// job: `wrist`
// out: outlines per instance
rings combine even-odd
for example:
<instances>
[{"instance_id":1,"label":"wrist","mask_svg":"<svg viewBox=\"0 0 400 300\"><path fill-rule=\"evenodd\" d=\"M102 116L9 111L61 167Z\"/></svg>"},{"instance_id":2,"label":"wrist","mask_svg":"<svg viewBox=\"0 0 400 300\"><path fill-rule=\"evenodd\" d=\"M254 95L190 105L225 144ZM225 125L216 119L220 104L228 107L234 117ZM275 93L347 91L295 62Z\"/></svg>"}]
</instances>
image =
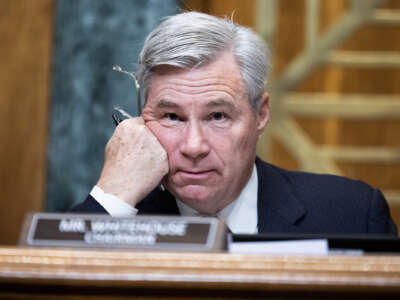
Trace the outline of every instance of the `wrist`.
<instances>
[{"instance_id":1,"label":"wrist","mask_svg":"<svg viewBox=\"0 0 400 300\"><path fill-rule=\"evenodd\" d=\"M120 188L115 185L117 184L109 183L105 182L101 180L100 179L96 186L103 190L104 193L109 194L116 197L130 205L134 207L136 206L139 201L140 203L140 197L138 193L136 193L135 189L129 188Z\"/></svg>"}]
</instances>

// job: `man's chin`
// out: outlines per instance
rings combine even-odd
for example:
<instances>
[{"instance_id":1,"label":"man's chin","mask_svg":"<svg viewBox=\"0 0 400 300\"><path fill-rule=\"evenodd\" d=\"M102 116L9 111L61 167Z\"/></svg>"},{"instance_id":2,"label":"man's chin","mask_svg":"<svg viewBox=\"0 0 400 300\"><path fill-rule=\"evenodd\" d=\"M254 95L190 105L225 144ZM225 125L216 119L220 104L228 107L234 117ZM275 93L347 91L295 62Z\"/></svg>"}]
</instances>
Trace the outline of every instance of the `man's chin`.
<instances>
[{"instance_id":1,"label":"man's chin","mask_svg":"<svg viewBox=\"0 0 400 300\"><path fill-rule=\"evenodd\" d=\"M183 188L177 189L173 191L174 196L190 207L194 208L194 209L203 211L206 207L215 207L217 199L214 193L203 186L191 185Z\"/></svg>"},{"instance_id":2,"label":"man's chin","mask_svg":"<svg viewBox=\"0 0 400 300\"><path fill-rule=\"evenodd\" d=\"M186 199L189 200L202 202L211 200L213 193L210 192L209 188L203 187L205 186L193 185L189 185L182 188L177 189L176 191L178 196L177 197L182 200L182 201Z\"/></svg>"}]
</instances>

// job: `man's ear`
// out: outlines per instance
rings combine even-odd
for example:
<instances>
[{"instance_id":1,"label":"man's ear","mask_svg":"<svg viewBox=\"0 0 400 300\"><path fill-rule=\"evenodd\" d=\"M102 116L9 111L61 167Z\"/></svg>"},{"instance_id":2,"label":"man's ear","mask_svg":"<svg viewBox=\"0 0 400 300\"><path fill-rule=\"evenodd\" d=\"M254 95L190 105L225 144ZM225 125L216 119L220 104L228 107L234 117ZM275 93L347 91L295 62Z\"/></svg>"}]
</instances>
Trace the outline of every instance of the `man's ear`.
<instances>
[{"instance_id":1,"label":"man's ear","mask_svg":"<svg viewBox=\"0 0 400 300\"><path fill-rule=\"evenodd\" d=\"M257 123L257 128L258 134L261 134L266 126L269 120L269 97L268 93L265 92L262 96L261 99L260 107L257 113L258 120Z\"/></svg>"}]
</instances>

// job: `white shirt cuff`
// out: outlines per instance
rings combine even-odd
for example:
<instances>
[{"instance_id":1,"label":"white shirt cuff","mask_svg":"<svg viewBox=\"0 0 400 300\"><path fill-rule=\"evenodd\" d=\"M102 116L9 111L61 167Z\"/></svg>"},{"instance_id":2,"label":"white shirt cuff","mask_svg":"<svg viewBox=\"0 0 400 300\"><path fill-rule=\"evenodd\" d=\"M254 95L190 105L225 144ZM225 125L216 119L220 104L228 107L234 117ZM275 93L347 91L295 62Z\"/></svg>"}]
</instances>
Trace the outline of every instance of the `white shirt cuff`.
<instances>
[{"instance_id":1,"label":"white shirt cuff","mask_svg":"<svg viewBox=\"0 0 400 300\"><path fill-rule=\"evenodd\" d=\"M114 195L105 193L100 187L94 186L90 193L90 194L109 214L113 217L129 217L136 216L138 210L124 201Z\"/></svg>"}]
</instances>

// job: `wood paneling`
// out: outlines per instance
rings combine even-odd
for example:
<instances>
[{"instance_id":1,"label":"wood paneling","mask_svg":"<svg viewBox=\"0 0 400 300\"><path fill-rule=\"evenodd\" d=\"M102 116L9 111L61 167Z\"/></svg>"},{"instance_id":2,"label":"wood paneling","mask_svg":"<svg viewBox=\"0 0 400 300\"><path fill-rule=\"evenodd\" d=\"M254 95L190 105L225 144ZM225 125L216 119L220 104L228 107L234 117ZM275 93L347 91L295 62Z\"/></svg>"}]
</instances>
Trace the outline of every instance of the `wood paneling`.
<instances>
[{"instance_id":1,"label":"wood paneling","mask_svg":"<svg viewBox=\"0 0 400 300\"><path fill-rule=\"evenodd\" d=\"M40 211L42 208L45 190L46 143L49 97L49 78L50 70L54 0L19 0L1 0L0 5L0 57L2 61L0 71L0 162L0 189L1 193L0 204L1 208L0 227L0 244L13 244L17 241L23 216L28 211Z\"/></svg>"},{"instance_id":2,"label":"wood paneling","mask_svg":"<svg viewBox=\"0 0 400 300\"><path fill-rule=\"evenodd\" d=\"M304 1L279 1L279 3L276 20L277 20L274 45L275 49L272 59L272 77L277 77L289 64L304 47L304 42L305 28L304 21L305 5ZM268 158L269 161L275 164L290 170L298 170L300 167L295 158L280 144L274 139L271 139L270 146L270 154ZM300 124L310 125L306 121ZM294 29L297 34L292 34ZM271 114L275 113L272 109Z\"/></svg>"},{"instance_id":3,"label":"wood paneling","mask_svg":"<svg viewBox=\"0 0 400 300\"><path fill-rule=\"evenodd\" d=\"M256 1L254 0L234 0L226 1L204 0L182 0L182 7L187 10L199 11L214 15L220 17L229 17L233 16L233 20L238 23L245 26L254 27L256 22L254 13Z\"/></svg>"},{"instance_id":4,"label":"wood paneling","mask_svg":"<svg viewBox=\"0 0 400 300\"><path fill-rule=\"evenodd\" d=\"M399 69L360 68L325 65L316 70L297 87L297 91L308 92L322 92L338 94L350 94L355 93L400 95L400 73ZM399 148L399 138L400 122L393 120L384 120L374 121L368 120L358 121L334 119L297 118L298 122L316 144L336 146L387 146ZM338 49L344 50L363 51L400 51L400 41L396 38L400 33L400 25L384 25L366 24L347 39ZM377 188L391 190L400 189L400 164L340 162L339 166L344 175L353 178L363 180ZM349 1L320 1L320 33L324 32L330 26L348 9ZM290 0L280 0L281 7L279 11L279 32L275 36L281 36L288 28L299 24L304 17L302 12L294 16L286 6L294 6ZM299 48L297 40L287 39L283 41L277 40L277 49L276 53L278 61L290 61L296 53L291 56L287 55L286 48ZM275 163L288 168L294 167L286 152L279 150L279 146L274 142L271 160ZM397 224L400 224L400 206L396 204L390 204ZM400 9L399 1L389 1L385 8Z\"/></svg>"}]
</instances>

